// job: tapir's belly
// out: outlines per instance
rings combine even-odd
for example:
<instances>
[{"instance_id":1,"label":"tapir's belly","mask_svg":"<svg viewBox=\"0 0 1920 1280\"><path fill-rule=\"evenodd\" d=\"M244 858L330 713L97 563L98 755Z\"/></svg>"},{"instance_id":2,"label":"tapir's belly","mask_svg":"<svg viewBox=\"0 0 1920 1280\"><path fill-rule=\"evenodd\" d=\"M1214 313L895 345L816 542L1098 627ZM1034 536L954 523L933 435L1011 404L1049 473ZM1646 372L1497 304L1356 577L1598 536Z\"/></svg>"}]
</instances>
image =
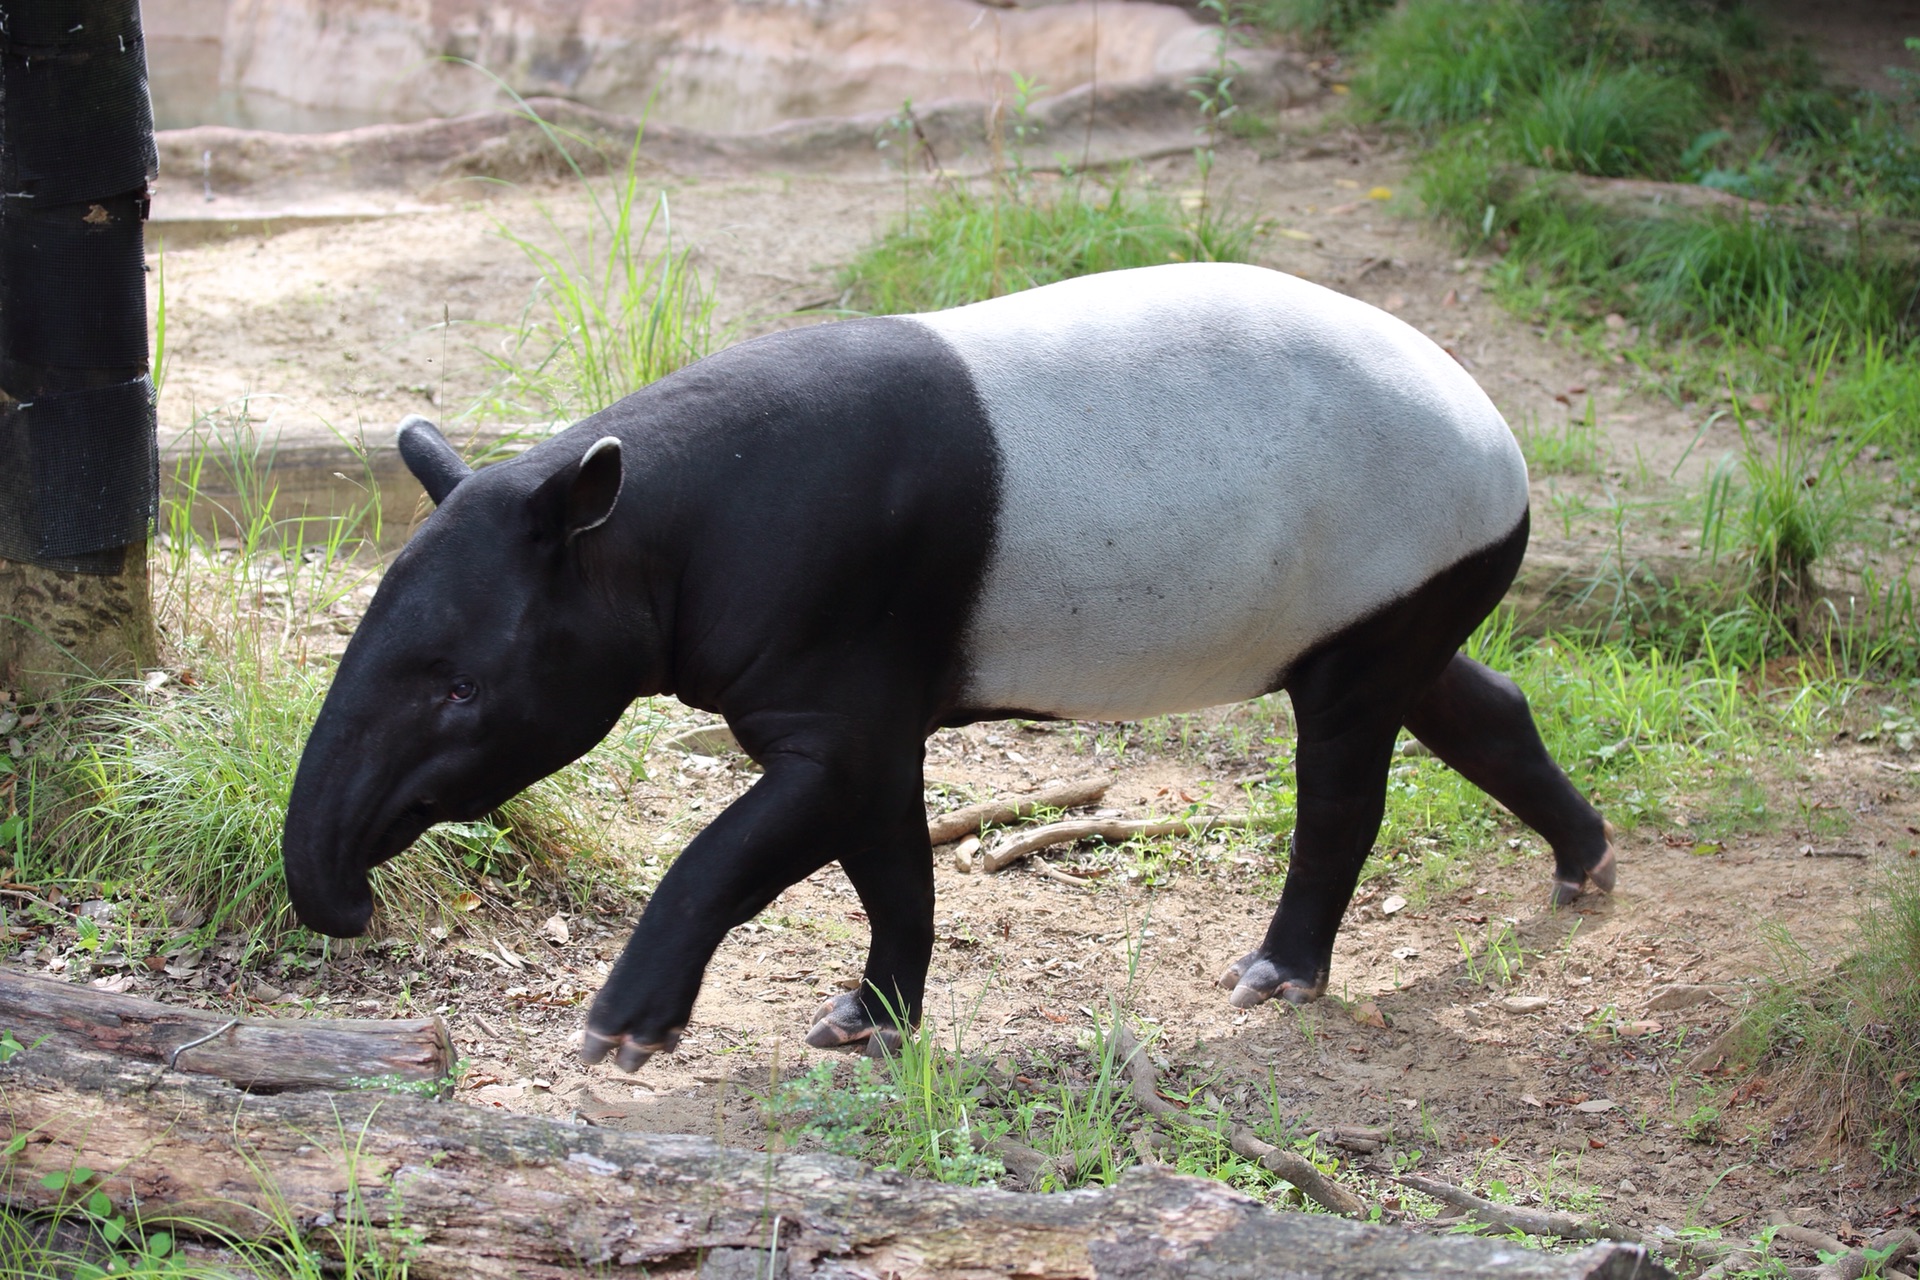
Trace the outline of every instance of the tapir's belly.
<instances>
[{"instance_id":1,"label":"tapir's belly","mask_svg":"<svg viewBox=\"0 0 1920 1280\"><path fill-rule=\"evenodd\" d=\"M1294 278L1254 268L1209 265L1115 272L916 319L947 339L967 365L995 436L1000 473L991 553L965 639L968 705L1088 719L1127 719L1245 699L1270 690L1304 651L1512 532L1527 507L1526 468L1510 431L1485 395L1448 355L1412 328L1362 303Z\"/></svg>"}]
</instances>

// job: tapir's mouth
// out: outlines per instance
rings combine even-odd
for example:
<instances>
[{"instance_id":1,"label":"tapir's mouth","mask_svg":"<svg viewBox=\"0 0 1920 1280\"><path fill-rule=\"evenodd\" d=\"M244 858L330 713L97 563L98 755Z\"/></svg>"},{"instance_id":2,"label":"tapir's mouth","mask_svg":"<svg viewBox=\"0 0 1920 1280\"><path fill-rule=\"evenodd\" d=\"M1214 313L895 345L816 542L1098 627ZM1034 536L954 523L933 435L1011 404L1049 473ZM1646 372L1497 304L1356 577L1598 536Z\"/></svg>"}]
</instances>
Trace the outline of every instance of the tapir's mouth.
<instances>
[{"instance_id":1,"label":"tapir's mouth","mask_svg":"<svg viewBox=\"0 0 1920 1280\"><path fill-rule=\"evenodd\" d=\"M296 914L309 929L335 937L357 937L367 932L374 906L370 875L372 869L405 851L438 817L430 806L417 804L402 809L372 836L340 843L334 858L318 857L290 842L284 856L289 892Z\"/></svg>"}]
</instances>

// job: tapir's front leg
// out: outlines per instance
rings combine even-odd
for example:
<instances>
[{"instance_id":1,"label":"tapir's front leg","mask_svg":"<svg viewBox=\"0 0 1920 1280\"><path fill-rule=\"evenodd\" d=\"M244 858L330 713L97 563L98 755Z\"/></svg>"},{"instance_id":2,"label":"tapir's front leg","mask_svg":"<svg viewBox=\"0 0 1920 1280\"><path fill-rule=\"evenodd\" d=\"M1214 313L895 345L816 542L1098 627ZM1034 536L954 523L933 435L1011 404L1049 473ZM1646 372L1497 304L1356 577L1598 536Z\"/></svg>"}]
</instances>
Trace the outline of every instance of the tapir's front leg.
<instances>
[{"instance_id":1,"label":"tapir's front leg","mask_svg":"<svg viewBox=\"0 0 1920 1280\"><path fill-rule=\"evenodd\" d=\"M728 930L754 917L782 891L835 858L887 844L904 796L920 804L917 746L878 762L871 752L802 747L762 753L766 775L690 843L664 877L588 1015L581 1056L591 1064L611 1055L622 1070L635 1070L653 1054L674 1049L688 1023L707 963ZM888 916L868 905L876 933L882 936ZM918 971L922 983L929 956L921 956ZM921 859L928 859L922 818Z\"/></svg>"},{"instance_id":2,"label":"tapir's front leg","mask_svg":"<svg viewBox=\"0 0 1920 1280\"><path fill-rule=\"evenodd\" d=\"M871 924L872 943L860 988L824 1002L806 1039L815 1048L835 1048L874 1040L897 1049L900 1033L918 1024L934 939L935 888L925 811L919 786L896 811L883 839L862 849L841 852L839 860L860 897Z\"/></svg>"}]
</instances>

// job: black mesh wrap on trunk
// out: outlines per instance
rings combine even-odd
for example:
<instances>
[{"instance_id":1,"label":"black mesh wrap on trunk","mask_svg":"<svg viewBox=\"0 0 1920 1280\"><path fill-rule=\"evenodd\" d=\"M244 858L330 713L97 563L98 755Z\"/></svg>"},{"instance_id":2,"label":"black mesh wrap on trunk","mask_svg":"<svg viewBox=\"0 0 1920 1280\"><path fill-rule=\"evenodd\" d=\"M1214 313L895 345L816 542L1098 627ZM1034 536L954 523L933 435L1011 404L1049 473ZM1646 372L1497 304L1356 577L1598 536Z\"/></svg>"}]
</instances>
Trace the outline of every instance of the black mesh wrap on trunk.
<instances>
[{"instance_id":1,"label":"black mesh wrap on trunk","mask_svg":"<svg viewBox=\"0 0 1920 1280\"><path fill-rule=\"evenodd\" d=\"M13 205L6 210L6 235L0 238L0 349L14 362L66 370L132 370L144 367L148 357L143 235L137 198L125 195L47 208Z\"/></svg>"},{"instance_id":2,"label":"black mesh wrap on trunk","mask_svg":"<svg viewBox=\"0 0 1920 1280\"><path fill-rule=\"evenodd\" d=\"M0 53L6 60L4 101L0 103L0 128L10 144L0 159L0 189L48 206L138 190L157 170L144 46L137 21L112 31L87 24L57 44L21 38L20 28L47 25L26 20L15 8L58 10L72 7L53 0L32 0L24 7L16 1L6 6L8 26Z\"/></svg>"},{"instance_id":3,"label":"black mesh wrap on trunk","mask_svg":"<svg viewBox=\"0 0 1920 1280\"><path fill-rule=\"evenodd\" d=\"M0 406L0 557L84 572L100 571L102 561L92 553L145 540L155 517L158 459L155 443L153 386L145 376L136 380Z\"/></svg>"},{"instance_id":4,"label":"black mesh wrap on trunk","mask_svg":"<svg viewBox=\"0 0 1920 1280\"><path fill-rule=\"evenodd\" d=\"M158 490L155 403L148 367L143 226L149 182L158 172L138 0L0 0L0 557L82 572L118 572L125 547L148 538L156 515Z\"/></svg>"}]
</instances>

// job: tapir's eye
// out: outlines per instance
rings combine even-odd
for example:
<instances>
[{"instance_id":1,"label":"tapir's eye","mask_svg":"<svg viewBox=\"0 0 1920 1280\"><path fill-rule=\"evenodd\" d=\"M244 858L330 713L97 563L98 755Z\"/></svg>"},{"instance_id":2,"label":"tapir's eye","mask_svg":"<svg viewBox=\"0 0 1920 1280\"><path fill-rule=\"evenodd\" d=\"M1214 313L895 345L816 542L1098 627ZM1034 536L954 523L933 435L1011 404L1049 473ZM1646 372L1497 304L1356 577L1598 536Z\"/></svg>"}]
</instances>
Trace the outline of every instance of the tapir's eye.
<instances>
[{"instance_id":1,"label":"tapir's eye","mask_svg":"<svg viewBox=\"0 0 1920 1280\"><path fill-rule=\"evenodd\" d=\"M454 680L448 689L447 696L449 701L459 703L467 701L474 697L477 687L474 681L464 678Z\"/></svg>"}]
</instances>

